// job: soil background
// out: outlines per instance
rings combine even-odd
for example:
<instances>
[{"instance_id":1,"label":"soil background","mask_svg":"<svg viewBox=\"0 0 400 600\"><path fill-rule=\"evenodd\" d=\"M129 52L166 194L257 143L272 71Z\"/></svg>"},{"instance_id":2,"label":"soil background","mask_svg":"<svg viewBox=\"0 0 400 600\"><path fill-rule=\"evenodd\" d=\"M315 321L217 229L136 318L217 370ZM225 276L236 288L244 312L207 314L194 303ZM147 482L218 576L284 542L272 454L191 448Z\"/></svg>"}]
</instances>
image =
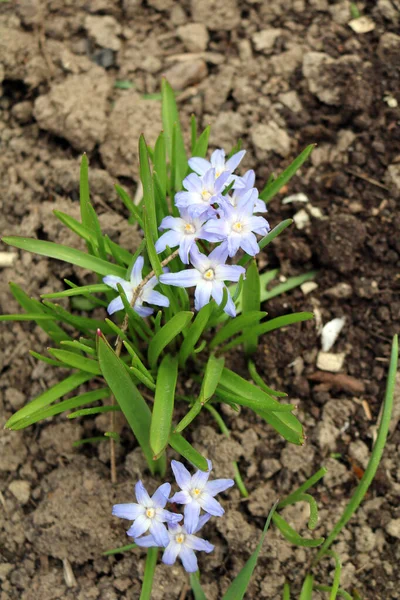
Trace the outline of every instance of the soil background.
<instances>
[{"instance_id":1,"label":"soil background","mask_svg":"<svg viewBox=\"0 0 400 600\"><path fill-rule=\"evenodd\" d=\"M290 446L245 409L238 415L222 410L232 432L230 441L223 437L208 415L202 415L190 439L214 461L216 476L231 476L231 459L237 459L251 497L244 502L235 489L223 498L227 516L207 525L206 535L216 546L214 553L199 560L206 597L218 600L255 548L268 510L277 497L284 497L324 464L330 469L314 493L320 507L320 522L313 536L325 535L338 519L368 461L384 391L392 334L400 329L400 228L398 216L400 185L399 83L400 75L399 0L356 2L369 31L361 33L351 29L351 2L322 0L221 1L125 0L24 0L0 4L0 174L1 234L29 236L82 247L51 213L55 209L79 217L78 179L80 154L88 152L92 198L105 233L131 250L136 248L140 234L125 221L126 214L112 187L116 180L135 195L137 186L137 139L143 131L151 144L161 128L157 95L164 74L177 91L184 129L189 134L190 114L195 113L202 127L212 124L211 146L230 149L240 137L247 152L242 168L255 168L260 188L272 172L280 172L308 143L318 143L308 163L268 206L271 226L291 216L296 222L258 257L262 269L279 268L280 280L317 268L316 286L299 288L265 303L271 317L299 310L314 310L317 319L264 337L255 361L268 384L289 394L307 431L307 443L300 448ZM149 487L155 486L126 428L118 452L118 484L114 489L109 482L109 450L107 442L75 451L72 441L107 431L107 421L101 417L71 423L62 415L21 432L3 431L0 438L0 600L106 600L139 598L145 558L141 550L104 558L101 552L127 543L125 523L111 517L112 503L131 501L133 484L140 475ZM342 588L358 591L364 600L399 599L400 530L399 391L397 387L397 406L382 464L362 506L334 546L343 561ZM42 352L49 342L39 328L29 323L1 324L0 422L66 374L34 359L27 352L32 349ZM87 271L4 247L13 264L1 267L0 312L19 311L6 283L13 280L32 296L63 289L65 276L80 285L94 281ZM291 546L272 528L266 540L247 597L278 600L286 577L296 598L313 551ZM331 353L343 361L339 375L318 369L319 324L345 315L346 324ZM192 598L181 566L157 565L153 599ZM286 518L301 533L307 535L307 507L300 504L285 511ZM331 582L332 566L326 559L319 567L318 581ZM243 357L235 353L235 367L246 372ZM284 202L285 197L301 193L300 199Z\"/></svg>"}]
</instances>

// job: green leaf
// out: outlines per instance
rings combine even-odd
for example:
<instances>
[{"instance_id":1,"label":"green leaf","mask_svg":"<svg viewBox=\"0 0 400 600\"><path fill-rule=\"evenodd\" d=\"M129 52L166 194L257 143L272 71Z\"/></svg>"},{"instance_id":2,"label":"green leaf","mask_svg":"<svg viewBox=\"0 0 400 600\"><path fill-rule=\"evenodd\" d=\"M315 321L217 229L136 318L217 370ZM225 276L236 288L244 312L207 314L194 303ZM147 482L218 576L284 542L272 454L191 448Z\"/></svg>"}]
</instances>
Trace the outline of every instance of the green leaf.
<instances>
[{"instance_id":1,"label":"green leaf","mask_svg":"<svg viewBox=\"0 0 400 600\"><path fill-rule=\"evenodd\" d=\"M282 508L297 501L299 497L311 487L315 485L328 471L324 466L318 470L318 472L313 475L304 482L298 489L293 492L279 503L278 508Z\"/></svg>"},{"instance_id":2,"label":"green leaf","mask_svg":"<svg viewBox=\"0 0 400 600\"><path fill-rule=\"evenodd\" d=\"M66 350L54 349L49 348L48 351L57 359L69 366L94 375L101 375L101 371L97 360L93 360L85 357L81 355Z\"/></svg>"},{"instance_id":3,"label":"green leaf","mask_svg":"<svg viewBox=\"0 0 400 600\"><path fill-rule=\"evenodd\" d=\"M36 314L20 313L15 314L6 314L0 315L0 321L29 321L33 320L38 321L56 319L56 317L45 314L35 313Z\"/></svg>"},{"instance_id":4,"label":"green leaf","mask_svg":"<svg viewBox=\"0 0 400 600\"><path fill-rule=\"evenodd\" d=\"M30 298L19 286L11 282L10 283L10 290L14 297L23 309L29 313L47 314L46 310L38 300ZM62 330L57 324L53 322L51 315L50 318L45 320L36 321L38 324L54 342L59 343L63 340L67 340L71 339L69 335Z\"/></svg>"},{"instance_id":5,"label":"green leaf","mask_svg":"<svg viewBox=\"0 0 400 600\"><path fill-rule=\"evenodd\" d=\"M308 158L311 153L317 144L311 144L305 148L297 158L285 169L283 173L279 176L271 183L266 185L260 194L260 199L264 200L265 202L269 202L280 190L294 175L296 172Z\"/></svg>"},{"instance_id":6,"label":"green leaf","mask_svg":"<svg viewBox=\"0 0 400 600\"><path fill-rule=\"evenodd\" d=\"M219 330L209 344L210 349L213 349L232 336L242 331L246 328L258 324L260 320L266 316L268 312L260 311L252 311L245 314L238 316L231 320Z\"/></svg>"},{"instance_id":7,"label":"green leaf","mask_svg":"<svg viewBox=\"0 0 400 600\"><path fill-rule=\"evenodd\" d=\"M135 87L135 85L132 81L126 80L116 80L114 83L114 88L123 90L127 90Z\"/></svg>"},{"instance_id":8,"label":"green leaf","mask_svg":"<svg viewBox=\"0 0 400 600\"><path fill-rule=\"evenodd\" d=\"M140 176L143 187L143 204L148 218L149 230L153 241L157 239L158 234L156 212L154 193L153 183L147 147L143 134L139 138L139 150L140 172Z\"/></svg>"},{"instance_id":9,"label":"green leaf","mask_svg":"<svg viewBox=\"0 0 400 600\"><path fill-rule=\"evenodd\" d=\"M202 404L198 399L196 401L174 429L174 433L181 433L195 418L200 412L202 408Z\"/></svg>"},{"instance_id":10,"label":"green leaf","mask_svg":"<svg viewBox=\"0 0 400 600\"><path fill-rule=\"evenodd\" d=\"M139 211L126 191L122 187L115 183L115 189L118 195L127 209L130 213L133 218L139 225L143 230L144 226L143 221Z\"/></svg>"},{"instance_id":11,"label":"green leaf","mask_svg":"<svg viewBox=\"0 0 400 600\"><path fill-rule=\"evenodd\" d=\"M290 412L295 408L294 405L286 404L281 404L275 399L270 396L251 383L242 378L241 376L226 368L224 368L221 375L219 386L227 390L235 395L237 404L250 407L254 410L281 412Z\"/></svg>"},{"instance_id":12,"label":"green leaf","mask_svg":"<svg viewBox=\"0 0 400 600\"><path fill-rule=\"evenodd\" d=\"M36 359L51 365L54 366L65 368L65 365L62 363L53 359L51 359L34 351L30 350L29 353L32 357L36 358Z\"/></svg>"},{"instance_id":13,"label":"green leaf","mask_svg":"<svg viewBox=\"0 0 400 600\"><path fill-rule=\"evenodd\" d=\"M57 219L67 227L74 233L86 241L94 246L97 244L96 236L86 227L81 223L69 215L57 210L53 210L53 213Z\"/></svg>"},{"instance_id":14,"label":"green leaf","mask_svg":"<svg viewBox=\"0 0 400 600\"><path fill-rule=\"evenodd\" d=\"M162 267L159 256L156 251L154 243L154 240L152 236L150 220L148 217L147 210L144 209L144 231L145 237L148 256L151 264L152 269L158 278L163 272Z\"/></svg>"},{"instance_id":15,"label":"green leaf","mask_svg":"<svg viewBox=\"0 0 400 600\"><path fill-rule=\"evenodd\" d=\"M254 362L251 360L249 360L248 367L249 373L255 384L267 393L273 396L280 397L287 397L286 393L274 390L267 386L258 373L255 366Z\"/></svg>"},{"instance_id":16,"label":"green leaf","mask_svg":"<svg viewBox=\"0 0 400 600\"><path fill-rule=\"evenodd\" d=\"M157 139L154 150L154 168L160 187L161 192L165 197L167 190L167 166L166 151L165 136L163 132L161 132Z\"/></svg>"},{"instance_id":17,"label":"green leaf","mask_svg":"<svg viewBox=\"0 0 400 600\"><path fill-rule=\"evenodd\" d=\"M92 331L99 329L105 334L112 333L112 328L107 324L107 320L103 321L98 320L86 317L82 317L71 313L59 305L44 300L43 305L50 309L56 314L58 319L73 326L74 327L83 332Z\"/></svg>"},{"instance_id":18,"label":"green leaf","mask_svg":"<svg viewBox=\"0 0 400 600\"><path fill-rule=\"evenodd\" d=\"M104 556L108 556L126 552L131 550L137 547L138 546L134 543L106 551L101 554Z\"/></svg>"},{"instance_id":19,"label":"green leaf","mask_svg":"<svg viewBox=\"0 0 400 600\"><path fill-rule=\"evenodd\" d=\"M146 387L152 391L154 391L156 387L153 381L148 377L139 369L135 367L130 367L130 370L135 376L139 381L141 383L146 386Z\"/></svg>"},{"instance_id":20,"label":"green leaf","mask_svg":"<svg viewBox=\"0 0 400 600\"><path fill-rule=\"evenodd\" d=\"M290 587L288 583L286 582L285 581L283 592L283 600L290 600Z\"/></svg>"},{"instance_id":21,"label":"green leaf","mask_svg":"<svg viewBox=\"0 0 400 600\"><path fill-rule=\"evenodd\" d=\"M178 190L188 168L183 136L179 120L179 115L175 97L175 93L167 81L163 78L162 83L162 120L167 150L171 163L173 155L176 163L171 165L172 170L175 174L175 179L171 184Z\"/></svg>"},{"instance_id":22,"label":"green leaf","mask_svg":"<svg viewBox=\"0 0 400 600\"><path fill-rule=\"evenodd\" d=\"M224 367L225 362L225 358L217 358L213 355L210 355L206 367L200 393L199 400L202 404L204 404L211 399L214 394L217 387L220 381Z\"/></svg>"},{"instance_id":23,"label":"green leaf","mask_svg":"<svg viewBox=\"0 0 400 600\"><path fill-rule=\"evenodd\" d=\"M151 369L155 368L159 357L161 353L168 344L186 327L193 317L193 312L186 311L182 311L173 316L171 320L165 324L155 336L150 341L148 349L148 358Z\"/></svg>"},{"instance_id":24,"label":"green leaf","mask_svg":"<svg viewBox=\"0 0 400 600\"><path fill-rule=\"evenodd\" d=\"M132 358L132 366L142 371L143 374L154 384L154 379L151 373L145 366L141 360L137 352L129 342L124 341L123 344Z\"/></svg>"},{"instance_id":25,"label":"green leaf","mask_svg":"<svg viewBox=\"0 0 400 600\"><path fill-rule=\"evenodd\" d=\"M207 126L197 140L192 152L192 156L204 158L207 154L210 132L210 126Z\"/></svg>"},{"instance_id":26,"label":"green leaf","mask_svg":"<svg viewBox=\"0 0 400 600\"><path fill-rule=\"evenodd\" d=\"M260 250L264 248L269 244L285 229L293 223L293 219L287 219L279 224L274 228L263 238L258 243ZM238 261L238 265L244 266L253 258L245 253L242 258Z\"/></svg>"},{"instance_id":27,"label":"green leaf","mask_svg":"<svg viewBox=\"0 0 400 600\"><path fill-rule=\"evenodd\" d=\"M87 155L83 153L80 168L80 212L81 216L82 224L90 230L92 230L94 223L93 224L92 214L89 209L90 205L89 176L88 178L88 162Z\"/></svg>"},{"instance_id":28,"label":"green leaf","mask_svg":"<svg viewBox=\"0 0 400 600\"><path fill-rule=\"evenodd\" d=\"M83 252L69 247L51 242L21 237L14 236L12 237L5 237L2 241L7 244L30 252L56 259L93 271L100 275L115 275L124 278L126 270L119 266Z\"/></svg>"},{"instance_id":29,"label":"green leaf","mask_svg":"<svg viewBox=\"0 0 400 600\"><path fill-rule=\"evenodd\" d=\"M177 358L167 354L163 359L158 369L154 402L152 414L150 433L150 444L155 456L159 456L167 446L172 425L172 418L173 414L175 393L178 371L178 362Z\"/></svg>"},{"instance_id":30,"label":"green leaf","mask_svg":"<svg viewBox=\"0 0 400 600\"><path fill-rule=\"evenodd\" d=\"M43 298L47 298L51 299L67 297L83 295L93 293L110 291L110 287L105 284L101 283L102 284L95 284L84 286L76 287L59 292L49 293L40 295Z\"/></svg>"},{"instance_id":31,"label":"green leaf","mask_svg":"<svg viewBox=\"0 0 400 600\"><path fill-rule=\"evenodd\" d=\"M198 575L198 571L197 573L190 573L190 583L192 591L194 596L194 600L207 600L207 599L201 587Z\"/></svg>"},{"instance_id":32,"label":"green leaf","mask_svg":"<svg viewBox=\"0 0 400 600\"><path fill-rule=\"evenodd\" d=\"M185 365L187 360L194 350L195 347L208 322L213 309L212 303L208 303L198 312L193 322L188 331L179 351L179 364L182 368Z\"/></svg>"},{"instance_id":33,"label":"green leaf","mask_svg":"<svg viewBox=\"0 0 400 600\"><path fill-rule=\"evenodd\" d=\"M67 415L67 419L74 419L83 416L88 416L106 413L111 412L120 412L121 410L119 406L115 405L110 405L106 406L100 406L78 410Z\"/></svg>"},{"instance_id":34,"label":"green leaf","mask_svg":"<svg viewBox=\"0 0 400 600\"><path fill-rule=\"evenodd\" d=\"M315 547L319 546L324 542L324 538L310 539L306 539L301 536L277 513L275 513L272 518L274 523L280 531L285 538L291 543L297 546L304 547Z\"/></svg>"},{"instance_id":35,"label":"green leaf","mask_svg":"<svg viewBox=\"0 0 400 600\"><path fill-rule=\"evenodd\" d=\"M222 599L223 600L241 600L243 599L248 587L254 571L266 536L277 505L277 501L270 511L259 542L255 550L239 573L232 582Z\"/></svg>"},{"instance_id":36,"label":"green leaf","mask_svg":"<svg viewBox=\"0 0 400 600\"><path fill-rule=\"evenodd\" d=\"M14 429L17 424L30 417L39 410L44 408L62 396L70 392L77 387L91 379L93 375L86 373L79 372L70 376L44 392L37 397L10 417L5 426L5 428Z\"/></svg>"},{"instance_id":37,"label":"green leaf","mask_svg":"<svg viewBox=\"0 0 400 600\"><path fill-rule=\"evenodd\" d=\"M145 456L150 470L153 474L157 471L165 472L165 460L153 461L153 454L151 450L149 441L151 417L150 409L140 393L126 370L124 363L117 357L115 353L101 336L98 342L98 353L100 368L107 383L115 397L125 416Z\"/></svg>"},{"instance_id":38,"label":"green leaf","mask_svg":"<svg viewBox=\"0 0 400 600\"><path fill-rule=\"evenodd\" d=\"M159 549L155 547L150 547L147 552L147 556L145 566L143 582L142 586L139 600L151 600L153 581L158 557Z\"/></svg>"},{"instance_id":39,"label":"green leaf","mask_svg":"<svg viewBox=\"0 0 400 600\"><path fill-rule=\"evenodd\" d=\"M208 464L206 459L184 438L179 434L171 433L169 437L169 445L177 452L189 462L200 470L204 471L208 471Z\"/></svg>"},{"instance_id":40,"label":"green leaf","mask_svg":"<svg viewBox=\"0 0 400 600\"><path fill-rule=\"evenodd\" d=\"M263 300L268 300L272 298L287 292L301 285L305 282L314 279L318 272L319 271L310 271L310 272L297 276L290 277L286 281L275 286L271 290L267 290L264 296Z\"/></svg>"},{"instance_id":41,"label":"green leaf","mask_svg":"<svg viewBox=\"0 0 400 600\"><path fill-rule=\"evenodd\" d=\"M286 440L296 445L303 445L304 441L302 426L294 414L287 412L269 412L257 409L254 409L256 413L260 416L280 434Z\"/></svg>"},{"instance_id":42,"label":"green leaf","mask_svg":"<svg viewBox=\"0 0 400 600\"><path fill-rule=\"evenodd\" d=\"M305 579L302 587L299 600L312 600L313 585L314 579L312 575L308 574Z\"/></svg>"},{"instance_id":43,"label":"green leaf","mask_svg":"<svg viewBox=\"0 0 400 600\"><path fill-rule=\"evenodd\" d=\"M299 313L295 313L275 318L261 324L254 326L253 333L257 335L262 335L277 329L285 327L289 325L312 319L313 319L315 314L307 312L301 312ZM241 335L220 349L220 352L226 352L232 348L244 342L246 338L245 335Z\"/></svg>"},{"instance_id":44,"label":"green leaf","mask_svg":"<svg viewBox=\"0 0 400 600\"><path fill-rule=\"evenodd\" d=\"M260 311L261 298L260 279L256 261L253 258L246 272L246 277L243 284L242 299L242 309L243 315L253 311ZM246 355L254 354L256 352L258 345L258 335L253 332L253 327L249 326L243 331L244 343L244 347Z\"/></svg>"}]
</instances>

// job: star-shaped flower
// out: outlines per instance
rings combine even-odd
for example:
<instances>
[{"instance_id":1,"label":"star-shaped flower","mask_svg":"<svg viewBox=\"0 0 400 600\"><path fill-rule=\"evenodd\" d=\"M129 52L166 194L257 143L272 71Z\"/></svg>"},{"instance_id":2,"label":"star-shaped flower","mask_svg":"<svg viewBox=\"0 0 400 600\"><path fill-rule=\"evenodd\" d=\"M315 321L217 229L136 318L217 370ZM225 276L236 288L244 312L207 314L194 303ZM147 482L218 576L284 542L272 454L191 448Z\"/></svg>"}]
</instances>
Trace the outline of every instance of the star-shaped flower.
<instances>
[{"instance_id":1,"label":"star-shaped flower","mask_svg":"<svg viewBox=\"0 0 400 600\"><path fill-rule=\"evenodd\" d=\"M245 149L234 154L228 159L225 158L225 151L222 149L216 149L211 155L210 161L199 157L193 157L189 159L189 165L194 172L202 176L210 169L215 169L215 178L218 179L223 173L227 173L231 176L233 172L237 167L243 158L246 152ZM228 185L234 177L230 177L225 181Z\"/></svg>"},{"instance_id":2,"label":"star-shaped flower","mask_svg":"<svg viewBox=\"0 0 400 600\"><path fill-rule=\"evenodd\" d=\"M229 177L229 173L225 171L217 180L215 174L215 169L210 169L201 177L193 173L189 174L183 181L183 186L187 191L178 192L175 196L175 205L180 209L187 209L190 215L195 218L201 217L208 218L212 218L216 212L212 205L219 202L226 182Z\"/></svg>"}]
</instances>

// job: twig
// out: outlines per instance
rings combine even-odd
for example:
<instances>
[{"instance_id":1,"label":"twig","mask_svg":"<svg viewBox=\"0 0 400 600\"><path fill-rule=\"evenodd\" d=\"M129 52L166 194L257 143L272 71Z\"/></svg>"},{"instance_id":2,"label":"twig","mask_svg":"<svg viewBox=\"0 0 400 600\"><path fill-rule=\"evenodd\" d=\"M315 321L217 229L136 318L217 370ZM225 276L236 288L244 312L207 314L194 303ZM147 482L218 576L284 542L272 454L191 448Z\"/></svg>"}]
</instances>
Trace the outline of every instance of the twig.
<instances>
[{"instance_id":1,"label":"twig","mask_svg":"<svg viewBox=\"0 0 400 600\"><path fill-rule=\"evenodd\" d=\"M115 445L115 440L110 437L110 454L111 476L111 481L114 485L117 481ZM140 283L136 288L131 299L130 306L133 308L143 288L155 274L153 269ZM115 354L119 357L121 353L123 342L121 336L118 336L115 345ZM163 267L170 263L179 253L179 249L177 249L168 257L161 262L161 266ZM116 411L111 411L111 431L115 431L116 427ZM126 313L121 328L121 330L124 334L128 327L129 317ZM114 394L111 398L111 404L113 407L116 403Z\"/></svg>"},{"instance_id":2,"label":"twig","mask_svg":"<svg viewBox=\"0 0 400 600\"><path fill-rule=\"evenodd\" d=\"M345 171L354 176L359 178L360 179L364 180L369 183L387 191L389 191L389 188L378 181L354 170L347 168L346 167Z\"/></svg>"}]
</instances>

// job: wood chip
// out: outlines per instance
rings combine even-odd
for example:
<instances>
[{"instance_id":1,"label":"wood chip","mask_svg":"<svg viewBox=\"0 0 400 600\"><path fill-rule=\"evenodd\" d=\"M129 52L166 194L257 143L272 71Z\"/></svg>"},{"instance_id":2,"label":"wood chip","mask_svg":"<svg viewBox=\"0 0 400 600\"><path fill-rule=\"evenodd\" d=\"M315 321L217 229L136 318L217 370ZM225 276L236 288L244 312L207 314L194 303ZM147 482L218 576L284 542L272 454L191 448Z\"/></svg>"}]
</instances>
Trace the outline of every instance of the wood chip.
<instances>
[{"instance_id":1,"label":"wood chip","mask_svg":"<svg viewBox=\"0 0 400 600\"><path fill-rule=\"evenodd\" d=\"M318 371L308 376L308 380L320 382L324 385L326 390L343 391L355 395L365 393L365 386L364 382L349 375L342 373L335 373Z\"/></svg>"}]
</instances>

